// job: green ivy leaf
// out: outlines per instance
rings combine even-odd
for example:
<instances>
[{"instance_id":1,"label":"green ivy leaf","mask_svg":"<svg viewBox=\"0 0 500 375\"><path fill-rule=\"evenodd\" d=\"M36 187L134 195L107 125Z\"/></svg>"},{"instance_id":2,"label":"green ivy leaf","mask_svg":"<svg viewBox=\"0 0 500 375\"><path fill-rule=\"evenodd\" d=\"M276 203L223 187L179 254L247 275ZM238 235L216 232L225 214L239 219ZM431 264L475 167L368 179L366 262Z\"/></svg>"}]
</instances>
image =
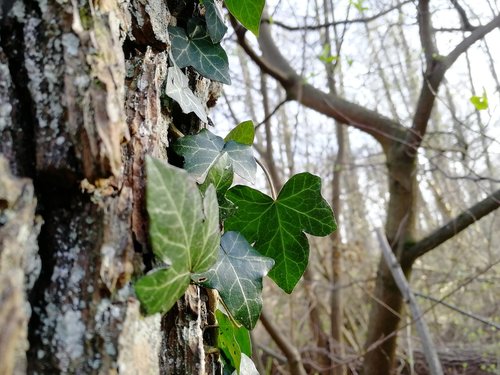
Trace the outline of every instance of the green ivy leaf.
<instances>
[{"instance_id":1,"label":"green ivy leaf","mask_svg":"<svg viewBox=\"0 0 500 375\"><path fill-rule=\"evenodd\" d=\"M226 232L222 237L217 261L212 268L205 272L192 276L193 280L206 287L217 289L222 299L233 317L249 330L253 329L260 315L262 308L262 279L272 267L275 262L271 259L263 256L253 249L240 233L232 232Z\"/></svg>"},{"instance_id":2,"label":"green ivy leaf","mask_svg":"<svg viewBox=\"0 0 500 375\"><path fill-rule=\"evenodd\" d=\"M294 176L285 184L275 201L270 197L257 190L244 186L235 186L227 192L226 197L235 204L237 208L235 214L227 219L224 225L226 230L241 232L249 242L254 244L254 248L262 254L275 260L275 265L268 275L286 292L290 294L305 270L308 262L309 246L305 233L320 236L326 236L336 229L336 225L332 210L328 204L321 196L321 181L319 177L306 173L302 173Z\"/></svg>"},{"instance_id":3,"label":"green ivy leaf","mask_svg":"<svg viewBox=\"0 0 500 375\"><path fill-rule=\"evenodd\" d=\"M198 134L182 137L173 146L175 151L180 155L184 157L184 169L194 176L199 183L204 182L208 173L222 155L227 154L233 169L236 174L250 182L254 181L256 170L256 163L250 146L241 144L234 141L225 142L222 138L215 135L206 129L202 129Z\"/></svg>"},{"instance_id":4,"label":"green ivy leaf","mask_svg":"<svg viewBox=\"0 0 500 375\"><path fill-rule=\"evenodd\" d=\"M255 128L252 120L248 120L250 121L245 121L241 123L231 130L224 139L225 142L232 140L241 144L249 145L251 146L253 144L255 135Z\"/></svg>"},{"instance_id":5,"label":"green ivy leaf","mask_svg":"<svg viewBox=\"0 0 500 375\"><path fill-rule=\"evenodd\" d=\"M215 0L205 0L203 4L204 4L205 8L205 15L207 27L208 32L213 43L215 44L220 42L227 31L227 27L224 22L224 18L221 7L219 5Z\"/></svg>"},{"instance_id":6,"label":"green ivy leaf","mask_svg":"<svg viewBox=\"0 0 500 375\"><path fill-rule=\"evenodd\" d=\"M251 344L249 331L243 327L236 327L229 317L227 317L222 311L217 310L215 314L219 328L218 343L219 348L228 360L230 365L234 368L239 369L240 367L242 352L248 356L251 356Z\"/></svg>"},{"instance_id":7,"label":"green ivy leaf","mask_svg":"<svg viewBox=\"0 0 500 375\"><path fill-rule=\"evenodd\" d=\"M188 20L188 35L181 27L169 27L169 32L171 40L172 55L177 65L181 68L191 66L195 69L202 75L207 78L225 83L230 85L229 67L228 58L223 48L218 44L213 44L209 36L205 27L199 20L193 19Z\"/></svg>"},{"instance_id":8,"label":"green ivy leaf","mask_svg":"<svg viewBox=\"0 0 500 375\"><path fill-rule=\"evenodd\" d=\"M224 153L210 169L204 183L200 185L199 189L203 192L211 185L215 186L219 207L219 212L220 220L223 221L234 211L234 205L224 196L232 184L234 175L232 165L227 153Z\"/></svg>"},{"instance_id":9,"label":"green ivy leaf","mask_svg":"<svg viewBox=\"0 0 500 375\"><path fill-rule=\"evenodd\" d=\"M200 99L196 97L189 87L189 80L178 67L175 63L174 66L168 68L166 90L166 94L177 102L180 106L183 112L186 113L194 112L203 122L207 123L208 121L204 107Z\"/></svg>"},{"instance_id":10,"label":"green ivy leaf","mask_svg":"<svg viewBox=\"0 0 500 375\"><path fill-rule=\"evenodd\" d=\"M482 96L471 96L470 101L474 106L477 110L484 110L488 109L489 105L487 95L485 90L483 90L483 92Z\"/></svg>"},{"instance_id":11,"label":"green ivy leaf","mask_svg":"<svg viewBox=\"0 0 500 375\"><path fill-rule=\"evenodd\" d=\"M242 25L253 33L257 36L259 35L260 21L265 4L265 0L224 0L225 4L229 11Z\"/></svg>"},{"instance_id":12,"label":"green ivy leaf","mask_svg":"<svg viewBox=\"0 0 500 375\"><path fill-rule=\"evenodd\" d=\"M169 269L158 269L139 279L135 285L135 291L145 310L150 314L168 311L183 294L190 282L191 273L198 273L203 272L210 268L216 260L220 237L218 209L215 188L210 186L206 191L203 200L196 184L184 170L168 165L157 159L147 157L146 162L147 179L146 190L147 195L146 200L150 222L148 227L154 254L161 261L169 265Z\"/></svg>"}]
</instances>

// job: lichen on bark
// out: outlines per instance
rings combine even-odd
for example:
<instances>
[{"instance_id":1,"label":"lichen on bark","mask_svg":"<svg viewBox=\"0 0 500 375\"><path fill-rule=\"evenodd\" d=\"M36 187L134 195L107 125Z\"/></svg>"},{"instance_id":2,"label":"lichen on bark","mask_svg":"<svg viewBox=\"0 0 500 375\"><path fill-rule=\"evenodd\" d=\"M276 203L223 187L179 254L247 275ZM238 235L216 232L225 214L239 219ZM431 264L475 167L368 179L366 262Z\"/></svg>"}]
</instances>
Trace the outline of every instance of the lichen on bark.
<instances>
[{"instance_id":1,"label":"lichen on bark","mask_svg":"<svg viewBox=\"0 0 500 375\"><path fill-rule=\"evenodd\" d=\"M12 304L0 304L0 346L3 341L2 318L7 306L15 306L17 327L15 344L16 373L119 373L123 374L174 373L168 363L182 363L182 374L214 373L216 366L213 357L205 354L203 332L207 322L206 302L195 287L169 314L143 318L132 288L133 280L152 266L144 199L145 175L143 162L146 154L166 159L170 142L169 125L174 122L188 132L196 132L201 125L195 116L183 114L172 102L165 101L163 90L168 66L168 25L176 21L164 1L122 0L87 1L83 0L40 0L22 2L23 7L0 20L0 153L9 161L0 163L1 168L8 164L14 175L22 177L22 203L31 193L32 205L26 205L23 218L30 223L29 234L18 246L32 267L36 262L35 249L39 250L41 265L40 277L30 279L32 288L25 289L25 265L10 270L20 274L10 280L22 280L22 289L17 288ZM189 71L194 92L210 107L215 104L221 86ZM188 1L179 12L195 10L194 2ZM11 355L12 351L0 351L0 366L7 364L2 355ZM0 209L4 212L4 200L10 208L11 199L0 198ZM28 314L24 309L29 303L33 312L28 326ZM1 172L0 186L10 180ZM0 224L0 239L7 227Z\"/></svg>"}]
</instances>

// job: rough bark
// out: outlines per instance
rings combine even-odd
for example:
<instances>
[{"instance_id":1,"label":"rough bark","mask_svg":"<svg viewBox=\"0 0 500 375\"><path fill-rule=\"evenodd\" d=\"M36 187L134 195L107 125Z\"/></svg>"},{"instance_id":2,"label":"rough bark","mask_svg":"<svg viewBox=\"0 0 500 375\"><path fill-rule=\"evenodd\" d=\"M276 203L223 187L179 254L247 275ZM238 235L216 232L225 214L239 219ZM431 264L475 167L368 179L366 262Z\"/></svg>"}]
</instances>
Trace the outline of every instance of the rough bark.
<instances>
[{"instance_id":1,"label":"rough bark","mask_svg":"<svg viewBox=\"0 0 500 375\"><path fill-rule=\"evenodd\" d=\"M144 206L144 158L146 154L167 158L169 124L173 122L186 133L195 132L200 124L192 115L184 115L176 105L165 106L162 91L167 69L169 41L167 27L181 12L189 16L195 9L194 2L173 2L132 0L128 1L105 0L99 1L17 1L10 13L0 21L0 149L15 177L9 177L5 163L0 161L0 216L8 219L0 224L0 275L11 283L0 283L0 373L113 373L134 374L157 373L202 374L215 372L215 358L205 353L203 333L208 318L204 291L191 290L168 315L143 318L130 281L150 268L152 256L147 234L147 217ZM193 88L204 103L214 104L220 87L190 71ZM36 276L36 249L41 260L40 277ZM30 306L32 314L28 324L29 313L24 306ZM3 343L10 343L4 352Z\"/></svg>"}]
</instances>

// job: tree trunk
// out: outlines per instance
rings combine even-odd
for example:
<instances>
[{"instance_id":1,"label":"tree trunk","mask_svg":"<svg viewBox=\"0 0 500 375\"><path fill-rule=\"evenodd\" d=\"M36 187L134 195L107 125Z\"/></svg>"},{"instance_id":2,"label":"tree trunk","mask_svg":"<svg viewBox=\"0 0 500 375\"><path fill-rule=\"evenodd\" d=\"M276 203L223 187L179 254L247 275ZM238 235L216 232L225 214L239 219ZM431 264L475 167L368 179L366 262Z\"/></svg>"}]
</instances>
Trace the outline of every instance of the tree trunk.
<instances>
[{"instance_id":1,"label":"tree trunk","mask_svg":"<svg viewBox=\"0 0 500 375\"><path fill-rule=\"evenodd\" d=\"M162 92L168 64L169 41L167 27L179 13L190 16L196 7L194 1L176 2L130 0L17 1L11 11L0 20L0 159L0 374L40 373L211 374L217 370L217 358L204 352L204 329L208 324L205 291L192 287L168 314L143 318L131 282L152 266L152 256L148 239L144 195L145 178L143 163L146 154L167 158L169 124L174 123L185 133L197 132L200 124L194 116L183 114L178 106L162 100ZM206 103L214 104L221 87L191 72L191 82L196 83L196 94Z\"/></svg>"},{"instance_id":2,"label":"tree trunk","mask_svg":"<svg viewBox=\"0 0 500 375\"><path fill-rule=\"evenodd\" d=\"M370 316L366 344L367 353L364 358L363 375L389 375L394 367L396 348L397 331L401 316L403 304L403 298L383 258L381 258L378 268L374 299ZM406 154L403 147L395 144L387 154L387 165L389 172L389 187L390 197L386 225L386 233L388 240L400 263L407 279L409 279L412 264L404 260L404 248L409 244L413 243L415 191L416 183L414 171L414 159Z\"/></svg>"}]
</instances>

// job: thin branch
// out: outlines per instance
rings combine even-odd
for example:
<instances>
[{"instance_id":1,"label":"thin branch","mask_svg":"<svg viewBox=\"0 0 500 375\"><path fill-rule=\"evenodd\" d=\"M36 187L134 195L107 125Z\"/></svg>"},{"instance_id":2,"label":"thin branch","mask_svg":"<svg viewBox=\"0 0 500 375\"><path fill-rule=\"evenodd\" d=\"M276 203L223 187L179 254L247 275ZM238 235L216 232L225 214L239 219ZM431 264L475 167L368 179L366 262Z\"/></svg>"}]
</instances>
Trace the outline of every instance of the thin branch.
<instances>
[{"instance_id":1,"label":"thin branch","mask_svg":"<svg viewBox=\"0 0 500 375\"><path fill-rule=\"evenodd\" d=\"M328 22L321 24L315 25L293 26L288 25L280 21L268 18L262 19L262 22L278 26L287 30L292 31L317 30L334 26L353 24L360 23L368 23L377 19L384 16L393 11L401 8L405 5L409 3L413 2L413 0L406 0L374 15L367 17L337 21Z\"/></svg>"},{"instance_id":2,"label":"thin branch","mask_svg":"<svg viewBox=\"0 0 500 375\"><path fill-rule=\"evenodd\" d=\"M285 337L278 327L275 326L264 311L260 315L260 320L264 327L271 337L276 344L287 358L290 369L291 375L306 375L306 372L303 366L300 354L296 347L291 344L289 339Z\"/></svg>"},{"instance_id":3,"label":"thin branch","mask_svg":"<svg viewBox=\"0 0 500 375\"><path fill-rule=\"evenodd\" d=\"M406 303L409 304L416 328L420 336L422 341L425 358L428 364L431 375L443 375L443 370L427 326L423 318L423 315L410 288L403 271L394 254L383 232L379 229L377 232L377 236L384 258L397 286L404 298Z\"/></svg>"},{"instance_id":4,"label":"thin branch","mask_svg":"<svg viewBox=\"0 0 500 375\"><path fill-rule=\"evenodd\" d=\"M500 324L495 323L488 320L478 315L468 312L448 303L441 300L437 298L420 293L414 292L416 296L435 302L442 305L463 315L469 317L482 323L489 326L493 327L498 330L500 330Z\"/></svg>"},{"instance_id":5,"label":"thin branch","mask_svg":"<svg viewBox=\"0 0 500 375\"><path fill-rule=\"evenodd\" d=\"M500 189L495 192L473 206L463 212L443 226L435 231L406 250L404 254L404 261L413 262L418 258L435 248L465 229L469 226L500 207Z\"/></svg>"},{"instance_id":6,"label":"thin branch","mask_svg":"<svg viewBox=\"0 0 500 375\"><path fill-rule=\"evenodd\" d=\"M290 100L287 98L286 98L276 105L276 106L271 113L270 113L259 123L255 126L255 130L256 130L261 126L267 122L271 117L273 117L282 106Z\"/></svg>"},{"instance_id":7,"label":"thin branch","mask_svg":"<svg viewBox=\"0 0 500 375\"><path fill-rule=\"evenodd\" d=\"M336 95L326 93L305 82L295 71L281 53L271 36L270 25L266 24L261 25L259 44L263 54L259 56L247 42L244 29L238 25L234 18L230 19L235 30L238 41L240 45L261 70L268 74L278 81L286 91L288 99L296 100L305 106L325 115L333 118L341 123L353 126L371 135L386 149L396 139L404 140L406 131L401 124L364 107L341 98Z\"/></svg>"},{"instance_id":8,"label":"thin branch","mask_svg":"<svg viewBox=\"0 0 500 375\"><path fill-rule=\"evenodd\" d=\"M457 11L459 15L461 21L462 27L464 31L473 31L477 28L471 24L464 9L458 2L458 0L450 0L450 1Z\"/></svg>"}]
</instances>

